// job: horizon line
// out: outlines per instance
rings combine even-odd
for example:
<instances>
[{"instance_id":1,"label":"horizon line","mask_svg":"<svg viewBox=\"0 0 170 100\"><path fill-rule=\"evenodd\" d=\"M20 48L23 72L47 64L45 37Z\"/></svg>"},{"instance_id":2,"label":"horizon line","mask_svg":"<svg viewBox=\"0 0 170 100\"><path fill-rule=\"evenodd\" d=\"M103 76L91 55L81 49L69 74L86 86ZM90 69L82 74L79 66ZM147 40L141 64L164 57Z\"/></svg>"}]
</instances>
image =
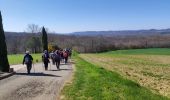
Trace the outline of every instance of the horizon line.
<instances>
[{"instance_id":1,"label":"horizon line","mask_svg":"<svg viewBox=\"0 0 170 100\"><path fill-rule=\"evenodd\" d=\"M81 31L67 32L54 32L56 31L52 32L47 32L49 33L62 34L68 34L80 32L101 32L114 31L114 32L118 31L116 32L121 31L137 31L150 30L165 30L170 29L170 28L149 28L147 29L129 29L115 30L95 30ZM5 31L4 29L4 32L9 32L22 33L28 33L30 32L20 31Z\"/></svg>"}]
</instances>

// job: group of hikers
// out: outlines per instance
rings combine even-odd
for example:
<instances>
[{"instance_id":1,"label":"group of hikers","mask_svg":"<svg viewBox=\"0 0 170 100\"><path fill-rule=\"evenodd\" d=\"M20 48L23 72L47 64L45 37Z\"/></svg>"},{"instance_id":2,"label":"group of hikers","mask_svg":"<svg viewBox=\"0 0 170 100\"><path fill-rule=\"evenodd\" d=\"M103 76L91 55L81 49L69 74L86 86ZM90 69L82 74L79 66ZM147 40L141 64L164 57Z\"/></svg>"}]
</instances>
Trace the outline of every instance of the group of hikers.
<instances>
[{"instance_id":1,"label":"group of hikers","mask_svg":"<svg viewBox=\"0 0 170 100\"><path fill-rule=\"evenodd\" d=\"M66 49L62 50L61 48L61 50L57 50L53 51L50 53L46 50L45 49L42 55L42 60L45 70L48 70L48 66L50 62L50 58L52 60L52 64L55 65L56 65L56 66L59 71L60 67L60 62L62 62L66 64L68 61L69 56L71 59L72 51L71 49ZM33 58L28 50L27 52L26 50L25 55L23 59L23 65L26 64L27 68L27 72L29 75L32 68L33 60Z\"/></svg>"}]
</instances>

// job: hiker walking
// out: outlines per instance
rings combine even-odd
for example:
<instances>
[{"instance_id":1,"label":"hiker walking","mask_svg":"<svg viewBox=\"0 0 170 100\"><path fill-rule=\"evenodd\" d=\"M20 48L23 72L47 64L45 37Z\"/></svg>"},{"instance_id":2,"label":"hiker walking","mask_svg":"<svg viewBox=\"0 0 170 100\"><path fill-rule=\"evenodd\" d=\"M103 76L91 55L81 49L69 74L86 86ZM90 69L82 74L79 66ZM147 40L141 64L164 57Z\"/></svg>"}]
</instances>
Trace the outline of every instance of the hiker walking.
<instances>
[{"instance_id":1,"label":"hiker walking","mask_svg":"<svg viewBox=\"0 0 170 100\"><path fill-rule=\"evenodd\" d=\"M65 59L65 65L67 63L68 59L68 53L66 49L63 53L64 61Z\"/></svg>"},{"instance_id":2,"label":"hiker walking","mask_svg":"<svg viewBox=\"0 0 170 100\"><path fill-rule=\"evenodd\" d=\"M33 58L29 53L29 51L26 51L25 55L23 59L23 65L26 64L27 68L27 72L29 75L32 67L32 65Z\"/></svg>"},{"instance_id":3,"label":"hiker walking","mask_svg":"<svg viewBox=\"0 0 170 100\"><path fill-rule=\"evenodd\" d=\"M44 50L44 52L42 56L42 60L44 63L45 70L48 70L48 63L50 63L49 59L49 55L47 50Z\"/></svg>"},{"instance_id":4,"label":"hiker walking","mask_svg":"<svg viewBox=\"0 0 170 100\"><path fill-rule=\"evenodd\" d=\"M54 54L54 57L57 69L61 69L59 68L60 64L60 60L61 56L59 51L57 49Z\"/></svg>"},{"instance_id":5,"label":"hiker walking","mask_svg":"<svg viewBox=\"0 0 170 100\"><path fill-rule=\"evenodd\" d=\"M52 64L55 65L55 56L54 58L55 52L53 50L50 54L50 57L52 61Z\"/></svg>"},{"instance_id":6,"label":"hiker walking","mask_svg":"<svg viewBox=\"0 0 170 100\"><path fill-rule=\"evenodd\" d=\"M68 50L69 54L70 59L72 55L72 49L70 49Z\"/></svg>"},{"instance_id":7,"label":"hiker walking","mask_svg":"<svg viewBox=\"0 0 170 100\"><path fill-rule=\"evenodd\" d=\"M64 62L63 51L61 48L59 52L60 54L60 61L63 62Z\"/></svg>"}]
</instances>

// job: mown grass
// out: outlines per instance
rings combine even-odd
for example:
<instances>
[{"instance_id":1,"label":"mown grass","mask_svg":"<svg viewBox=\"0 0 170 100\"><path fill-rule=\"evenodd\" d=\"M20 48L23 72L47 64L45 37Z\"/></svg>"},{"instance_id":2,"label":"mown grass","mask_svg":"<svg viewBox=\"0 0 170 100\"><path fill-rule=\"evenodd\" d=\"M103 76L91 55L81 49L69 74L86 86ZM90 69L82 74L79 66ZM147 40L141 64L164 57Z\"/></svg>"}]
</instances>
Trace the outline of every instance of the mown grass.
<instances>
[{"instance_id":1,"label":"mown grass","mask_svg":"<svg viewBox=\"0 0 170 100\"><path fill-rule=\"evenodd\" d=\"M23 59L24 55L25 54L17 54L15 55L8 55L8 60L10 65L18 64L22 64ZM39 62L40 62L42 58L42 55L40 54L31 54L34 60L35 63L37 59Z\"/></svg>"},{"instance_id":2,"label":"mown grass","mask_svg":"<svg viewBox=\"0 0 170 100\"><path fill-rule=\"evenodd\" d=\"M73 81L71 84L67 84L64 88L62 92L62 93L64 96L65 97L61 99L68 100L167 100L168 98L155 94L154 94L149 90L130 80L124 78L120 75L115 72L109 71L105 69L98 66L92 64L78 57L73 58L76 62L76 72L75 72Z\"/></svg>"}]
</instances>

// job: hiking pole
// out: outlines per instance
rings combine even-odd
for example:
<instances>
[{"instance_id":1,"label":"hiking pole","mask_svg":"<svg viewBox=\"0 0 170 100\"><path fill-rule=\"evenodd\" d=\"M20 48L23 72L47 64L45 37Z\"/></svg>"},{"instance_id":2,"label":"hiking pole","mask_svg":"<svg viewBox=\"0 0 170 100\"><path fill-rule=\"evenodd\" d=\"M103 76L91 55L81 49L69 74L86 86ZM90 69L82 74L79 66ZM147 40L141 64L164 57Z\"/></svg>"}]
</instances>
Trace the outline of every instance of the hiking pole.
<instances>
[{"instance_id":1,"label":"hiking pole","mask_svg":"<svg viewBox=\"0 0 170 100\"><path fill-rule=\"evenodd\" d=\"M42 66L43 70L45 70L44 67L45 69L44 63L42 61Z\"/></svg>"},{"instance_id":2,"label":"hiking pole","mask_svg":"<svg viewBox=\"0 0 170 100\"><path fill-rule=\"evenodd\" d=\"M51 60L50 62L50 71L51 69Z\"/></svg>"},{"instance_id":3,"label":"hiking pole","mask_svg":"<svg viewBox=\"0 0 170 100\"><path fill-rule=\"evenodd\" d=\"M35 72L34 62L33 64L34 74Z\"/></svg>"},{"instance_id":4,"label":"hiking pole","mask_svg":"<svg viewBox=\"0 0 170 100\"><path fill-rule=\"evenodd\" d=\"M44 68L45 68L44 64L43 63L44 62L42 58L42 68L45 70Z\"/></svg>"}]
</instances>

